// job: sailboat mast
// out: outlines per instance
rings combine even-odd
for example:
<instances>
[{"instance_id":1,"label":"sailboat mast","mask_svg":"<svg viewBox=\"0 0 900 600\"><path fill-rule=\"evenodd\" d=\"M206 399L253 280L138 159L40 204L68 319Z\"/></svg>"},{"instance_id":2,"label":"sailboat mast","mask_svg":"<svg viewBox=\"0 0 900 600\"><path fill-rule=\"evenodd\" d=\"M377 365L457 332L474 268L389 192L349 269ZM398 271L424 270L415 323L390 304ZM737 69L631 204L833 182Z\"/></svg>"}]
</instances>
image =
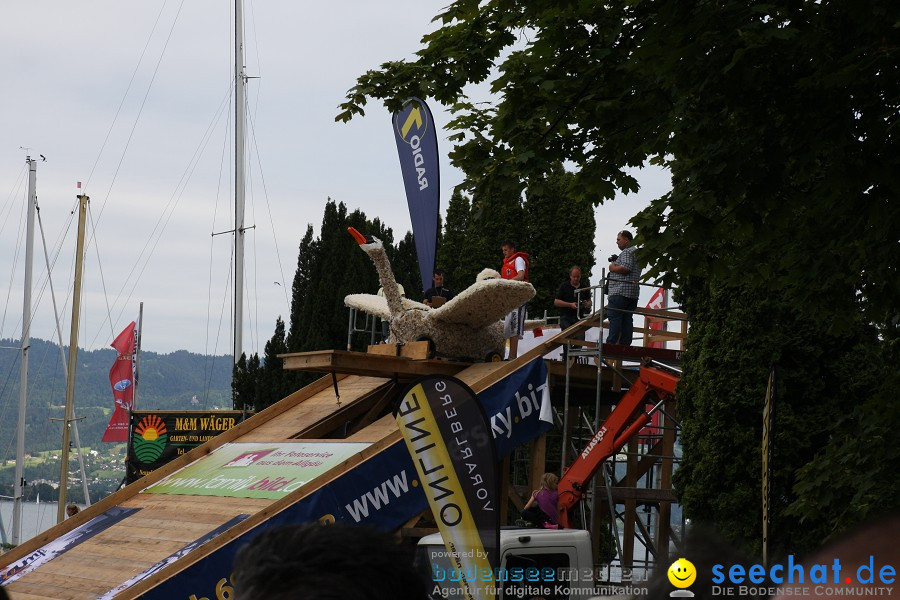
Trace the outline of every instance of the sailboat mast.
<instances>
[{"instance_id":1,"label":"sailboat mast","mask_svg":"<svg viewBox=\"0 0 900 600\"><path fill-rule=\"evenodd\" d=\"M60 470L58 512L58 523L62 522L66 515L65 510L67 495L69 452L69 425L74 419L74 387L77 364L77 349L79 329L79 321L84 255L84 244L87 208L89 201L89 197L85 195L79 195L79 214L73 299L66 390L66 402L64 415Z\"/></svg>"},{"instance_id":2,"label":"sailboat mast","mask_svg":"<svg viewBox=\"0 0 900 600\"><path fill-rule=\"evenodd\" d=\"M26 241L25 273L22 328L17 442L16 462L15 471L12 543L17 545L21 542L24 484L25 428L30 339L33 256L34 228L36 197L36 162L29 157L25 158L29 169L28 186L28 201Z\"/></svg>"},{"instance_id":3,"label":"sailboat mast","mask_svg":"<svg viewBox=\"0 0 900 600\"><path fill-rule=\"evenodd\" d=\"M243 351L242 342L243 318L244 234L245 184L244 180L246 105L245 89L246 79L244 71L243 48L242 0L235 0L235 66L234 70L235 86L235 220L234 231L235 239L234 318L233 330L234 342L234 364L238 362Z\"/></svg>"}]
</instances>

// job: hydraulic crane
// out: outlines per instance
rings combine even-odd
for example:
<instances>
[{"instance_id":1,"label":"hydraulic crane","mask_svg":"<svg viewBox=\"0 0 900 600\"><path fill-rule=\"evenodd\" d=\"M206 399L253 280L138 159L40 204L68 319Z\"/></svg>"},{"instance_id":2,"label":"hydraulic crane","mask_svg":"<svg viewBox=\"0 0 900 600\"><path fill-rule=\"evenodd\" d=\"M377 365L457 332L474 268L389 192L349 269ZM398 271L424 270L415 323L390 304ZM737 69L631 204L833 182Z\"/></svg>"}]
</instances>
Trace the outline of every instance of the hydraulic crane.
<instances>
[{"instance_id":1,"label":"hydraulic crane","mask_svg":"<svg viewBox=\"0 0 900 600\"><path fill-rule=\"evenodd\" d=\"M558 484L559 524L568 529L571 525L571 511L585 496L585 491L590 481L606 460L626 444L628 440L647 424L653 415L668 399L673 398L679 377L661 368L644 365L640 369L639 377L631 386L579 455L564 473ZM650 410L643 410L647 403L655 404Z\"/></svg>"}]
</instances>

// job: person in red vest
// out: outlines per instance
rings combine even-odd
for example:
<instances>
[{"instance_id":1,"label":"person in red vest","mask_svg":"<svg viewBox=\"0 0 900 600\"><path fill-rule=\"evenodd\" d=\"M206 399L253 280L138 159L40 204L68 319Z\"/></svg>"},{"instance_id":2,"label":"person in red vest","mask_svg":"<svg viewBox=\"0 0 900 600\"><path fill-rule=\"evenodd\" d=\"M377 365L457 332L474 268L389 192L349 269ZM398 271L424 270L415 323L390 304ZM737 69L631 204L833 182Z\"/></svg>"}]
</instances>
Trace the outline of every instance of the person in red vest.
<instances>
[{"instance_id":1,"label":"person in red vest","mask_svg":"<svg viewBox=\"0 0 900 600\"><path fill-rule=\"evenodd\" d=\"M528 281L529 262L528 253L518 252L516 244L512 239L502 241L501 248L503 255L503 262L500 272L503 279L523 281ZM509 359L511 360L517 357L519 339L523 336L527 303L509 313L504 320L504 337L509 339Z\"/></svg>"}]
</instances>

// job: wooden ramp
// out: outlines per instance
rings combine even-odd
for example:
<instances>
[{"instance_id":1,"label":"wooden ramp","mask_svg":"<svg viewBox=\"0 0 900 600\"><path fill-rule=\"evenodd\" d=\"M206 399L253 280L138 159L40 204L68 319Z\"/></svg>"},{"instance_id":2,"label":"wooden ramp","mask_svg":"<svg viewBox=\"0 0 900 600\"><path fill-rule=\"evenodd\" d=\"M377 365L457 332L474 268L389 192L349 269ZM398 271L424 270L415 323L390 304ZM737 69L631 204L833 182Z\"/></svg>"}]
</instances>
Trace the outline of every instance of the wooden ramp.
<instances>
[{"instance_id":1,"label":"wooden ramp","mask_svg":"<svg viewBox=\"0 0 900 600\"><path fill-rule=\"evenodd\" d=\"M331 373L131 485L0 557L0 572L6 588L16 600L42 599L137 598L228 598L231 557L244 534L263 524L298 522L333 517L315 505L326 491L366 481L380 462L398 462L397 456L409 458L394 420L387 412L391 402L402 390L404 382L420 374L430 361L410 361L405 368L396 357L374 357L393 361L385 376L337 374L332 360L351 361L356 372L377 373L379 369L366 366L368 355L329 352L327 360L319 353L319 369ZM243 443L287 444L308 440L366 444L361 450L342 458L340 463L278 499L147 493L147 488L186 466L193 467L215 450ZM515 362L468 365L442 362L435 371L445 374L454 374L479 393L529 362L524 356ZM422 502L405 507L398 498L391 506L394 529L422 512ZM355 518L372 509L361 494L362 505L345 503ZM285 364L308 361L309 357L287 355ZM58 555L52 551L53 545L65 547Z\"/></svg>"},{"instance_id":2,"label":"wooden ramp","mask_svg":"<svg viewBox=\"0 0 900 600\"><path fill-rule=\"evenodd\" d=\"M542 356L594 323L589 319L571 327L510 362L471 364L405 358L398 349L397 356L330 351L284 355L285 368L325 372L323 377L235 427L0 557L0 581L15 599L167 598L206 599L233 597L229 576L234 553L262 527L319 520L338 519L395 530L415 520L428 506L417 484L415 470L389 409L409 381L426 374L456 375L483 399L532 369ZM238 497L231 495L199 495L189 491L161 494L147 488L166 486L186 472L214 461L238 447L293 448L292 444L327 443L349 449L338 462L279 497ZM505 390L520 411L529 410L527 396L532 389L545 386L526 382L516 390ZM509 417L508 423L522 423L524 412Z\"/></svg>"}]
</instances>

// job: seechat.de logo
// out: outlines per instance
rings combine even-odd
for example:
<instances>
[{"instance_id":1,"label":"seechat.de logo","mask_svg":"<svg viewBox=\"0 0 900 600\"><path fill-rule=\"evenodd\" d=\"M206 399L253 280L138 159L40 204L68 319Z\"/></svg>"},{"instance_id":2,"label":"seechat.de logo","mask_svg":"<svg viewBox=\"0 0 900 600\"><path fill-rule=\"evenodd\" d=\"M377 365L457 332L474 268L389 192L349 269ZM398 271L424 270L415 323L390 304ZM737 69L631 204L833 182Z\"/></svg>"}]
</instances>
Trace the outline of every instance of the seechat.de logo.
<instances>
[{"instance_id":1,"label":"seechat.de logo","mask_svg":"<svg viewBox=\"0 0 900 600\"><path fill-rule=\"evenodd\" d=\"M670 597L693 597L694 593L686 589L695 582L697 574L696 568L691 562L684 558L680 558L671 564L667 572L668 578L671 584L678 589L670 592Z\"/></svg>"}]
</instances>

